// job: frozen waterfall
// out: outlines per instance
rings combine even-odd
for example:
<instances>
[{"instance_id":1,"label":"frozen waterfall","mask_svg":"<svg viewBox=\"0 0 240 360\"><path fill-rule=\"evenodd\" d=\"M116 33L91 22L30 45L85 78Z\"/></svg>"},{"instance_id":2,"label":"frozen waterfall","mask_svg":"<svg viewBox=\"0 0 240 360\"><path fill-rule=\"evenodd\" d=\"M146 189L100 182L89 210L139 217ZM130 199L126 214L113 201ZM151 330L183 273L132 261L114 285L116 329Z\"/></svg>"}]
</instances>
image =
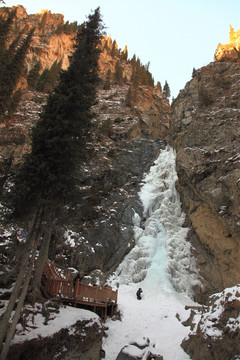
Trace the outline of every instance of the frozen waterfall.
<instances>
[{"instance_id":1,"label":"frozen waterfall","mask_svg":"<svg viewBox=\"0 0 240 360\"><path fill-rule=\"evenodd\" d=\"M133 358L148 359L151 353L162 355L165 360L191 360L181 347L181 341L188 335L190 328L183 326L181 322L186 320L190 315L190 310L184 306L195 304L192 300L193 287L198 281L196 264L190 250L190 245L186 238L188 229L183 226L185 216L181 210L180 198L175 188L177 177L175 169L175 151L167 146L160 154L154 165L144 179L139 195L143 205L143 220L136 212L134 216L135 234L136 244L120 265L112 278L112 285L119 283L118 308L121 314L121 320L117 321L108 320L107 324L108 328L107 335L103 342L103 348L106 354L105 360L117 359L121 351ZM143 298L139 301L136 297L136 291L140 286L143 290Z\"/></svg>"},{"instance_id":2,"label":"frozen waterfall","mask_svg":"<svg viewBox=\"0 0 240 360\"><path fill-rule=\"evenodd\" d=\"M121 284L140 283L144 288L149 290L153 288L161 290L176 291L191 296L193 285L199 282L197 278L197 271L195 262L190 250L190 244L186 239L188 228L182 227L184 222L185 216L181 209L180 199L175 187L177 176L175 168L175 153L173 149L168 146L161 152L151 169L149 173L145 176L139 196L142 202L144 210L144 219L141 220L139 215L135 212L134 219L136 244L118 268L115 275Z\"/></svg>"}]
</instances>

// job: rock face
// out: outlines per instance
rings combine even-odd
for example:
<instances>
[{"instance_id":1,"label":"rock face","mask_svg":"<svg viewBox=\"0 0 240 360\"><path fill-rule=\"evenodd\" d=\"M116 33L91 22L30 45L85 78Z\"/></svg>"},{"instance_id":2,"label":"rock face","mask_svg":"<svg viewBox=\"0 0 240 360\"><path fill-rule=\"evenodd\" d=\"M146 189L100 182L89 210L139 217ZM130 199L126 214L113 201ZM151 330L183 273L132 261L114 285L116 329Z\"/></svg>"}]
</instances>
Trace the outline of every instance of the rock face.
<instances>
[{"instance_id":1,"label":"rock face","mask_svg":"<svg viewBox=\"0 0 240 360\"><path fill-rule=\"evenodd\" d=\"M49 359L50 360L54 358L69 360L85 360L100 359L100 356L102 344L103 330L101 326L96 322L93 323L88 321L78 321L74 326L74 332L72 325L71 329L64 328L52 336L30 340L23 343L12 345L8 354L8 359L17 360L23 359L28 360L34 359L43 360Z\"/></svg>"},{"instance_id":2,"label":"rock face","mask_svg":"<svg viewBox=\"0 0 240 360\"><path fill-rule=\"evenodd\" d=\"M116 359L117 360L137 360L144 359L149 360L153 359L158 360L163 360L163 358L160 354L156 354L155 349L154 350L155 345L151 343L149 338L143 338L143 341L139 342L131 342L127 345L124 346L119 353Z\"/></svg>"},{"instance_id":3,"label":"rock face","mask_svg":"<svg viewBox=\"0 0 240 360\"><path fill-rule=\"evenodd\" d=\"M178 188L184 208L187 213L190 223L194 230L190 236L194 243L202 276L205 281L205 291L210 292L221 290L227 286L232 286L240 281L240 266L239 261L240 249L239 245L240 239L240 215L239 211L240 189L239 144L240 137L239 124L240 90L239 86L240 76L240 69L238 64L221 62L215 62L198 70L192 80L188 82L172 105L172 113L170 123L171 144L177 149L177 170L179 178Z\"/></svg>"},{"instance_id":4,"label":"rock face","mask_svg":"<svg viewBox=\"0 0 240 360\"><path fill-rule=\"evenodd\" d=\"M98 94L98 102L93 109L96 115L93 121L99 132L95 133L89 146L93 146L93 154L87 163L83 164L80 172L79 185L82 192L82 198L77 210L67 214L63 228L59 226L55 241L51 243L50 258L56 257L58 263L68 264L78 269L81 276L90 274L97 280L103 281L102 276L116 268L126 254L134 245L134 220L135 213L142 214L142 206L137 193L140 189L140 184L144 173L147 173L163 146L163 142L159 140L143 139L144 129L140 117L135 114L136 109L130 110L124 103L127 90L127 86L114 86L109 90L100 90ZM72 247L68 247L71 242Z\"/></svg>"},{"instance_id":5,"label":"rock face","mask_svg":"<svg viewBox=\"0 0 240 360\"><path fill-rule=\"evenodd\" d=\"M149 169L159 152L163 144L158 140L166 137L169 126L169 117L171 110L168 100L163 98L160 88L148 85L143 80L135 91L135 100L129 105L126 101L128 90L132 85L133 65L116 46L114 55L112 55L114 44L109 37L104 37L102 41L99 63L101 82L98 92L97 102L93 109L94 114L92 136L88 146L90 155L88 161L80 165L79 174L79 185L82 195L81 200L74 210L65 213L63 223L56 228L52 238L49 257L62 265L75 266L83 276L95 271L97 275L102 272L107 273L119 264L123 256L130 250L134 243L133 222L135 211L140 214L142 210L137 194L142 177ZM69 35L56 30L65 26L63 16L59 14L53 14L49 11L44 11L40 14L28 15L22 6L16 6L16 18L13 31L18 32L26 26L36 28L32 45L27 57L26 66L29 71L38 60L42 63L42 68L49 67L57 60L62 60L64 69L68 64L68 57L73 47L73 33ZM4 184L8 172L12 165L21 162L23 155L30 150L30 135L32 127L39 117L42 107L46 102L47 94L40 93L30 88L25 88L17 113L6 123L0 124L0 185ZM117 83L114 73L118 62L121 66L122 74L122 79ZM7 16L7 8L3 8L2 12ZM111 74L106 90L106 79ZM22 83L22 87L27 86L26 79Z\"/></svg>"},{"instance_id":6,"label":"rock face","mask_svg":"<svg viewBox=\"0 0 240 360\"><path fill-rule=\"evenodd\" d=\"M192 330L187 339L182 342L182 347L189 355L194 360L203 360L220 359L233 360L239 358L240 348L239 318L240 300L239 286L226 289L222 292L210 297L207 305L193 311L194 315L189 324Z\"/></svg>"},{"instance_id":7,"label":"rock face","mask_svg":"<svg viewBox=\"0 0 240 360\"><path fill-rule=\"evenodd\" d=\"M19 32L23 30L25 31L34 27L35 29L31 45L31 51L27 54L26 65L28 72L36 62L38 60L40 60L42 66L42 70L45 68L50 68L55 60L62 60L62 68L65 69L69 66L69 61L68 57L73 49L73 39L74 33L69 34L63 33L65 32L58 33L57 30L59 26L64 26L64 18L62 14L52 14L51 11L45 10L40 13L28 15L25 8L20 5L11 8L11 10L16 10L16 19L12 31L12 39ZM10 8L1 8L0 13L6 18Z\"/></svg>"},{"instance_id":8,"label":"rock face","mask_svg":"<svg viewBox=\"0 0 240 360\"><path fill-rule=\"evenodd\" d=\"M227 44L219 44L216 51L215 55L215 59L218 61L229 61L236 62L240 64L240 30L236 31L235 32L231 25L230 24L229 41Z\"/></svg>"}]
</instances>

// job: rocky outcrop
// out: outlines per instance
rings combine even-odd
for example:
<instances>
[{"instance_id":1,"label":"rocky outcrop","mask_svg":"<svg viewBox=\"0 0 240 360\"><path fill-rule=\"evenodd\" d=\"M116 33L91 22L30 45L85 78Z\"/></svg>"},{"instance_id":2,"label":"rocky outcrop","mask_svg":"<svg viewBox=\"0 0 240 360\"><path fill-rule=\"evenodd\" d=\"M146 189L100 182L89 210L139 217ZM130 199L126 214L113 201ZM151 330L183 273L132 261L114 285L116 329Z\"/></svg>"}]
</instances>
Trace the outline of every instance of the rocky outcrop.
<instances>
[{"instance_id":1,"label":"rocky outcrop","mask_svg":"<svg viewBox=\"0 0 240 360\"><path fill-rule=\"evenodd\" d=\"M6 18L9 11L9 9L16 10L16 19L12 28L10 42L16 35L16 34L22 31L26 32L33 28L35 29L31 45L31 51L28 52L26 60L26 65L28 72L38 60L41 62L42 69L51 67L54 61L58 60L62 60L62 68L66 69L69 64L68 56L70 55L73 48L73 41L74 33L67 34L62 31L58 34L57 30L60 26L64 27L64 18L62 14L52 14L51 11L44 10L40 13L28 15L25 8L20 5L9 8L4 7L0 9L0 14Z\"/></svg>"},{"instance_id":2,"label":"rocky outcrop","mask_svg":"<svg viewBox=\"0 0 240 360\"><path fill-rule=\"evenodd\" d=\"M215 55L215 59L218 61L227 61L236 62L240 65L240 30L236 31L235 32L231 25L230 24L229 38L229 42L225 44L219 44L216 51Z\"/></svg>"},{"instance_id":3,"label":"rocky outcrop","mask_svg":"<svg viewBox=\"0 0 240 360\"><path fill-rule=\"evenodd\" d=\"M240 308L240 297L239 286L226 289L221 293L215 294L211 296L206 305L201 308L192 310L192 314L194 314L187 326L191 325L191 331L187 339L182 342L183 349L188 353L192 360L207 360L218 359L233 360L239 358L240 348L239 318Z\"/></svg>"},{"instance_id":4,"label":"rocky outcrop","mask_svg":"<svg viewBox=\"0 0 240 360\"><path fill-rule=\"evenodd\" d=\"M143 338L143 341L140 343L136 342L132 342L122 348L117 357L116 360L138 360L142 359L151 360L151 359L158 360L163 360L163 358L160 354L156 354L155 349L154 350L155 345L150 343L150 342L149 338Z\"/></svg>"},{"instance_id":5,"label":"rocky outcrop","mask_svg":"<svg viewBox=\"0 0 240 360\"><path fill-rule=\"evenodd\" d=\"M27 54L25 65L26 70L25 75L21 77L18 86L24 91L18 111L13 117L6 122L0 125L0 159L1 163L9 163L9 159L15 163L20 161L21 157L29 150L29 133L34 123L38 120L38 116L46 100L46 94L28 88L26 77L27 73L38 62L42 63L40 73L46 68L50 69L55 61L62 61L62 69L66 69L69 64L69 57L73 48L77 27L77 23L69 24L65 23L62 14L52 14L51 11L44 10L40 13L28 15L25 8L21 5L10 8L4 7L0 9L0 15L7 18L9 11L16 10L16 18L12 27L9 41L11 42L22 30L25 34L31 28L35 28L30 50ZM121 99L121 103L117 104L116 100L109 109L108 103L108 99L101 100L101 94L105 93L99 89L99 102L101 102L101 107L96 107L96 111L100 112L101 116L99 119L102 125L105 120L103 127L107 130L118 117L123 124L123 120L131 126L131 139L142 137L156 139L165 137L168 131L170 108L168 100L163 99L161 91L158 87L141 85L138 89L136 99L132 107L124 105L128 89L131 84L131 80L133 72L133 67L130 61L123 57L121 51L116 48L116 55L112 55L113 44L111 38L106 36L102 40L99 62L100 76L102 81L101 86L102 88L109 71L111 75L111 85L115 84L114 79L114 73L117 62L120 62L124 83ZM114 98L114 92L108 95ZM104 46L108 44L107 48Z\"/></svg>"},{"instance_id":6,"label":"rocky outcrop","mask_svg":"<svg viewBox=\"0 0 240 360\"><path fill-rule=\"evenodd\" d=\"M81 276L89 274L94 277L95 281L104 281L103 276L114 270L134 245L134 220L135 213L142 214L142 206L138 194L143 174L147 172L163 146L163 142L159 140L143 139L142 120L125 105L126 86L115 86L108 90L101 90L98 94L98 102L93 109L96 115L93 121L97 129L93 135L90 147L94 144L92 150L94 155L87 162L82 165L79 180L79 187L83 193L77 211L67 212L63 227L59 227L55 239L51 245L50 258L56 257L57 263L68 264L78 269ZM72 246L68 247L71 242Z\"/></svg>"},{"instance_id":7,"label":"rocky outcrop","mask_svg":"<svg viewBox=\"0 0 240 360\"><path fill-rule=\"evenodd\" d=\"M177 149L177 170L179 178L178 188L184 208L187 213L190 223L193 229L190 235L194 245L205 287L205 291L210 292L221 290L228 286L232 286L240 281L240 266L239 262L240 250L240 216L239 211L240 189L239 148L240 135L239 128L239 92L240 70L239 65L232 63L222 63L214 62L200 69L186 85L172 105L173 112L171 116L170 125L171 144Z\"/></svg>"},{"instance_id":8,"label":"rocky outcrop","mask_svg":"<svg viewBox=\"0 0 240 360\"><path fill-rule=\"evenodd\" d=\"M63 328L58 332L51 336L43 337L39 336L39 337L31 340L27 340L21 343L18 343L11 346L8 355L8 359L17 360L23 359L28 360L34 359L43 360L56 358L57 359L85 360L100 359L101 349L102 345L103 329L98 322L93 322L84 320L76 322L76 324L69 329L67 328Z\"/></svg>"}]
</instances>

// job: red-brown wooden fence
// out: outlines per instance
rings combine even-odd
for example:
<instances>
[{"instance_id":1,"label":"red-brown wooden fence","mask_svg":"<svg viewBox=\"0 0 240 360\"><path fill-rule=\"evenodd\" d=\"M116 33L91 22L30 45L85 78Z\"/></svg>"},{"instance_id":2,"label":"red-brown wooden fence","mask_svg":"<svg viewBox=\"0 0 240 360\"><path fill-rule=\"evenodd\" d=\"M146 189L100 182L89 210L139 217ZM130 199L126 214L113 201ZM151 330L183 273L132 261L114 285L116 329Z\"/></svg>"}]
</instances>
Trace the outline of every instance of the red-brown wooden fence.
<instances>
[{"instance_id":1,"label":"red-brown wooden fence","mask_svg":"<svg viewBox=\"0 0 240 360\"><path fill-rule=\"evenodd\" d=\"M55 264L51 264L47 261L44 268L43 275L43 282L49 293L54 297L65 300L71 300L76 306L76 303L83 304L89 304L99 306L105 306L114 304L117 304L117 298L118 294L117 290L114 292L110 286L102 287L88 285L80 282L78 278L76 281L74 286L74 281L69 281L63 278L63 277L58 271Z\"/></svg>"}]
</instances>

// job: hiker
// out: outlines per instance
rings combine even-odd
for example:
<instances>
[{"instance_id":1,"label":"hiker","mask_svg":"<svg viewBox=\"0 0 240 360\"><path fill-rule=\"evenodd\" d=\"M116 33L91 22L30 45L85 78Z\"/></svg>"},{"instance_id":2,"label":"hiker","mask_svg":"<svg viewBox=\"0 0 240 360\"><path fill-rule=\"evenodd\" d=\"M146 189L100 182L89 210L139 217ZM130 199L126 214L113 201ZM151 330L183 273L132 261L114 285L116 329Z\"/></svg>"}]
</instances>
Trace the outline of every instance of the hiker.
<instances>
[{"instance_id":1,"label":"hiker","mask_svg":"<svg viewBox=\"0 0 240 360\"><path fill-rule=\"evenodd\" d=\"M136 294L138 300L139 300L143 299L141 297L141 293L144 291L140 288L139 288Z\"/></svg>"}]
</instances>

